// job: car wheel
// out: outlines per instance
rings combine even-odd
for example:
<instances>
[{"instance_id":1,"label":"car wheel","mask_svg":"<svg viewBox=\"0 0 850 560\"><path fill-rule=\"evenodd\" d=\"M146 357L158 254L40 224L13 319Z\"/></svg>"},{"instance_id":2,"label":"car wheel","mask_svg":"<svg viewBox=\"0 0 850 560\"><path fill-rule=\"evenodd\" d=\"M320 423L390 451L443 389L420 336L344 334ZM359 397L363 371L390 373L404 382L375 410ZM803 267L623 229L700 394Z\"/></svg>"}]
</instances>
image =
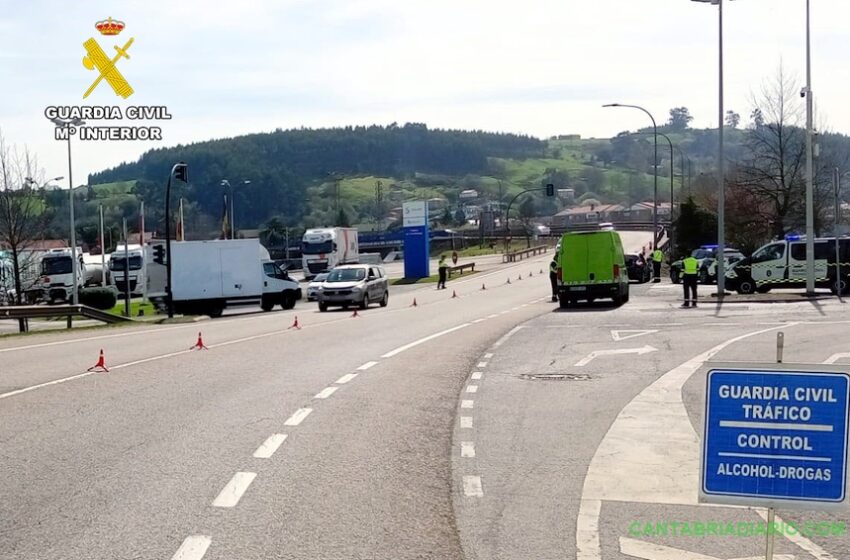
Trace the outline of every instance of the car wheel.
<instances>
[{"instance_id":1,"label":"car wheel","mask_svg":"<svg viewBox=\"0 0 850 560\"><path fill-rule=\"evenodd\" d=\"M370 303L368 294L364 294L364 296L362 300L359 305L361 310L363 310L367 309Z\"/></svg>"},{"instance_id":2,"label":"car wheel","mask_svg":"<svg viewBox=\"0 0 850 560\"><path fill-rule=\"evenodd\" d=\"M295 296L291 293L285 293L282 298L281 305L282 309L287 310L295 308L296 301Z\"/></svg>"},{"instance_id":3,"label":"car wheel","mask_svg":"<svg viewBox=\"0 0 850 560\"><path fill-rule=\"evenodd\" d=\"M840 294L845 295L848 291L848 285L845 279L840 279L833 282L830 288L831 293L834 295Z\"/></svg>"},{"instance_id":4,"label":"car wheel","mask_svg":"<svg viewBox=\"0 0 850 560\"><path fill-rule=\"evenodd\" d=\"M274 307L274 302L267 300L264 299L261 303L261 309L265 312L270 312Z\"/></svg>"},{"instance_id":5,"label":"car wheel","mask_svg":"<svg viewBox=\"0 0 850 560\"><path fill-rule=\"evenodd\" d=\"M562 309L567 309L570 305L570 300L565 296L560 294L559 299L559 307Z\"/></svg>"},{"instance_id":6,"label":"car wheel","mask_svg":"<svg viewBox=\"0 0 850 560\"><path fill-rule=\"evenodd\" d=\"M746 295L752 294L755 292L756 288L754 281L747 279L740 281L737 290L739 294Z\"/></svg>"},{"instance_id":7,"label":"car wheel","mask_svg":"<svg viewBox=\"0 0 850 560\"><path fill-rule=\"evenodd\" d=\"M671 281L675 284L679 284L681 281L680 274L678 270L676 269L671 269L670 275Z\"/></svg>"},{"instance_id":8,"label":"car wheel","mask_svg":"<svg viewBox=\"0 0 850 560\"><path fill-rule=\"evenodd\" d=\"M388 304L388 291L385 291L383 297L380 302L380 306L385 308Z\"/></svg>"},{"instance_id":9,"label":"car wheel","mask_svg":"<svg viewBox=\"0 0 850 560\"><path fill-rule=\"evenodd\" d=\"M706 269L702 269L699 271L699 275L698 279L699 283L704 284L708 284L709 282L709 277L708 272Z\"/></svg>"},{"instance_id":10,"label":"car wheel","mask_svg":"<svg viewBox=\"0 0 850 560\"><path fill-rule=\"evenodd\" d=\"M325 303L320 303L322 302L318 303L318 308L320 312L326 312L328 309L328 305Z\"/></svg>"}]
</instances>

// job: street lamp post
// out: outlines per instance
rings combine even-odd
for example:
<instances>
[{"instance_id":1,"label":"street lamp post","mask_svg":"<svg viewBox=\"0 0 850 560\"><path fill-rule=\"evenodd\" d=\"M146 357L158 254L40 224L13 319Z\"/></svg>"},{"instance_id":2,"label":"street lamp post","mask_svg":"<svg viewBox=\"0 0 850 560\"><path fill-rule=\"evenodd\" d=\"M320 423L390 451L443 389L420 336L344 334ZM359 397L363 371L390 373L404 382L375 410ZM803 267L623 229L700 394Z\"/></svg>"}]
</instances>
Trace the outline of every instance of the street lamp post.
<instances>
[{"instance_id":1,"label":"street lamp post","mask_svg":"<svg viewBox=\"0 0 850 560\"><path fill-rule=\"evenodd\" d=\"M717 276L718 296L722 298L725 293L725 262L723 257L725 253L725 192L724 169L724 92L723 39L723 0L691 0L696 2L707 3L718 6L719 29L719 91L718 114L718 143L717 174L718 196L718 243Z\"/></svg>"},{"instance_id":2,"label":"street lamp post","mask_svg":"<svg viewBox=\"0 0 850 560\"><path fill-rule=\"evenodd\" d=\"M811 70L811 47L810 0L806 0L806 87L805 91L806 103L806 229L806 290L809 295L813 294L815 289L814 243L813 159L813 100Z\"/></svg>"},{"instance_id":3,"label":"street lamp post","mask_svg":"<svg viewBox=\"0 0 850 560\"><path fill-rule=\"evenodd\" d=\"M68 166L69 174L70 240L72 256L72 305L78 305L78 267L76 249L75 216L74 209L74 197L72 171L71 136L76 127L83 126L86 122L78 118L68 120L64 120L57 117L48 119L58 128L63 128L67 129ZM69 328L72 323L70 315L68 321Z\"/></svg>"},{"instance_id":4,"label":"street lamp post","mask_svg":"<svg viewBox=\"0 0 850 560\"><path fill-rule=\"evenodd\" d=\"M670 151L670 223L669 238L671 247L673 247L672 233L673 229L672 225L673 219L674 195L674 169L673 144L670 138L666 134L659 132L658 135L664 138L669 145Z\"/></svg>"},{"instance_id":5,"label":"street lamp post","mask_svg":"<svg viewBox=\"0 0 850 560\"><path fill-rule=\"evenodd\" d=\"M647 114L652 121L654 133L654 163L653 167L654 181L653 225L653 249L657 249L658 229L658 174L657 170L658 154L658 133L656 121L651 113L644 108L636 105L632 105L616 103L603 105L603 107L621 107L632 108L640 110Z\"/></svg>"},{"instance_id":6,"label":"street lamp post","mask_svg":"<svg viewBox=\"0 0 850 560\"><path fill-rule=\"evenodd\" d=\"M223 186L227 186L230 190L231 195L230 200L230 217L231 239L235 239L235 198L233 186L231 184L227 179L223 179L220 184ZM244 180L239 183L241 185L246 185L252 182L249 180Z\"/></svg>"}]
</instances>

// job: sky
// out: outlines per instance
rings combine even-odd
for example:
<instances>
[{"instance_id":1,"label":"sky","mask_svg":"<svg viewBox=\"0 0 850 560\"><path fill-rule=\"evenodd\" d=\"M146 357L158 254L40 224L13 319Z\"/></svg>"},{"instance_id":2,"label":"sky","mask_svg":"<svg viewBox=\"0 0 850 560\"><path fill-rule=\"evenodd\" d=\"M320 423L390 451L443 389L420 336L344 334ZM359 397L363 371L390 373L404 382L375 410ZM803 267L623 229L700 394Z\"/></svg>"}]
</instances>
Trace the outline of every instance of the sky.
<instances>
[{"instance_id":1,"label":"sky","mask_svg":"<svg viewBox=\"0 0 850 560\"><path fill-rule=\"evenodd\" d=\"M718 7L687 0L245 0L227 2L190 0L99 1L0 0L0 130L7 142L35 153L46 177L68 176L67 145L54 139L54 125L43 115L47 106L167 106L171 121L113 121L97 124L162 126L163 141L73 141L74 184L85 184L88 174L137 158L150 149L283 128L424 122L430 127L512 132L544 137L559 134L606 137L649 125L646 115L635 110L602 108L603 103L619 102L644 106L662 123L671 107L688 106L697 128L717 125L718 90ZM781 66L803 87L805 78L805 0L724 0L726 106L749 120L752 93ZM812 1L813 86L819 119L832 131L850 133L850 105L845 102L850 86L848 35L850 4L844 0ZM134 44L116 66L136 92L123 100L103 81L85 101L82 96L98 74L82 66L83 42L94 37L110 57L132 36ZM118 37L101 36L93 25L109 16L127 25Z\"/></svg>"}]
</instances>

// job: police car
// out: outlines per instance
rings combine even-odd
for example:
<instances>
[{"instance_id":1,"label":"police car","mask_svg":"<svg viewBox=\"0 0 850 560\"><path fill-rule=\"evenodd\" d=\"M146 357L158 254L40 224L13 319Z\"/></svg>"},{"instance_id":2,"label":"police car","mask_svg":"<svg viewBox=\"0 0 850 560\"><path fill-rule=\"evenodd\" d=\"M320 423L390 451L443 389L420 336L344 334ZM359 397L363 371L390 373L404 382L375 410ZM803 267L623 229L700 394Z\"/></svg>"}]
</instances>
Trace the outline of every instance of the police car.
<instances>
[{"instance_id":1,"label":"police car","mask_svg":"<svg viewBox=\"0 0 850 560\"><path fill-rule=\"evenodd\" d=\"M709 267L711 263L716 261L718 245L703 245L691 252L691 254L694 258L698 259L699 283L708 283L712 281ZM677 284L681 282L681 278L683 269L683 261L682 259L673 262L670 266L670 277L672 282ZM727 247L723 250L727 260L733 257L740 258L744 258L739 250L731 247Z\"/></svg>"},{"instance_id":2,"label":"police car","mask_svg":"<svg viewBox=\"0 0 850 560\"><path fill-rule=\"evenodd\" d=\"M790 235L783 240L775 241L761 247L750 257L737 262L726 272L726 286L742 294L750 294L756 292L765 293L775 288L805 288L807 272L806 267L806 236ZM840 274L836 274L836 238L819 238L814 240L814 262L816 287L829 289L834 293L847 293L850 282L850 238L844 237L838 239Z\"/></svg>"}]
</instances>

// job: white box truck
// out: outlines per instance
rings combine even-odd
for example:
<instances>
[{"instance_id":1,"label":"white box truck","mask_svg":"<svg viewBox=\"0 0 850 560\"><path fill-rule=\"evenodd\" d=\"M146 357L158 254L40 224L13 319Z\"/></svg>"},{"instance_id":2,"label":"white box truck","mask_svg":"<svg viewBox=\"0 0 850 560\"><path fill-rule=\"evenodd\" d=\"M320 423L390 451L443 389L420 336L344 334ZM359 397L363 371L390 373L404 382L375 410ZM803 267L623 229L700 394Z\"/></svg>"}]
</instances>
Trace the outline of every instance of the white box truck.
<instances>
[{"instance_id":1,"label":"white box truck","mask_svg":"<svg viewBox=\"0 0 850 560\"><path fill-rule=\"evenodd\" d=\"M203 314L218 318L227 306L258 303L264 311L271 311L276 304L285 309L291 309L302 296L299 284L293 280L270 259L268 251L255 239L226 240L172 242L172 297L176 313L191 315ZM165 248L165 241L157 241L152 246L154 261L148 266L151 288L149 297L161 310L167 306L165 289L166 277L164 261L159 264L156 254Z\"/></svg>"},{"instance_id":2,"label":"white box truck","mask_svg":"<svg viewBox=\"0 0 850 560\"><path fill-rule=\"evenodd\" d=\"M342 264L358 263L359 252L358 237L358 232L356 228L332 227L334 228L318 228L306 230L302 240L302 262L305 279L310 279L322 272L330 271L335 267Z\"/></svg>"}]
</instances>

